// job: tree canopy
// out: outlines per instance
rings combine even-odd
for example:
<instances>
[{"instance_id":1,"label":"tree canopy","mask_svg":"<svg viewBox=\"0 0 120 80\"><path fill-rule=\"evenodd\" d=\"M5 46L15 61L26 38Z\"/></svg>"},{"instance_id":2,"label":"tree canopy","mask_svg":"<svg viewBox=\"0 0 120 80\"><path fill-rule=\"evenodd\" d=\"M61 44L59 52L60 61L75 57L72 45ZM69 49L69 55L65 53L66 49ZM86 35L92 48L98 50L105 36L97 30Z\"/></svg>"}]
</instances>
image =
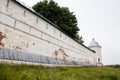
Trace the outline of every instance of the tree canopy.
<instances>
[{"instance_id":1,"label":"tree canopy","mask_svg":"<svg viewBox=\"0 0 120 80\"><path fill-rule=\"evenodd\" d=\"M78 33L79 29L77 25L77 21L76 17L73 13L72 11L71 13L67 7L61 7L57 5L59 4L55 2L52 0L47 1L49 0L44 0L40 2L39 2L32 7L34 10L42 15L55 24L59 27L65 32L70 35L73 39L76 39L79 43L83 43L83 41L82 37L78 35Z\"/></svg>"}]
</instances>

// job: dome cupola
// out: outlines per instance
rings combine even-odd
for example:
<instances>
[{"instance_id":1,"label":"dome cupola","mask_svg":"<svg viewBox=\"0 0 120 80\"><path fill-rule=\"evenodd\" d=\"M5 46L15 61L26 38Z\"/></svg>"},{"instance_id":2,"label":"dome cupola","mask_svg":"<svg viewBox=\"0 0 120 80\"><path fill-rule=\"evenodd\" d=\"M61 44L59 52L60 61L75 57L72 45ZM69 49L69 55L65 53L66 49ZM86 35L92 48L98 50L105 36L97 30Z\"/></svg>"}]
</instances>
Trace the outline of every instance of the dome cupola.
<instances>
[{"instance_id":1,"label":"dome cupola","mask_svg":"<svg viewBox=\"0 0 120 80\"><path fill-rule=\"evenodd\" d=\"M88 47L100 47L101 49L101 47L97 41L96 42L94 38L93 38Z\"/></svg>"}]
</instances>

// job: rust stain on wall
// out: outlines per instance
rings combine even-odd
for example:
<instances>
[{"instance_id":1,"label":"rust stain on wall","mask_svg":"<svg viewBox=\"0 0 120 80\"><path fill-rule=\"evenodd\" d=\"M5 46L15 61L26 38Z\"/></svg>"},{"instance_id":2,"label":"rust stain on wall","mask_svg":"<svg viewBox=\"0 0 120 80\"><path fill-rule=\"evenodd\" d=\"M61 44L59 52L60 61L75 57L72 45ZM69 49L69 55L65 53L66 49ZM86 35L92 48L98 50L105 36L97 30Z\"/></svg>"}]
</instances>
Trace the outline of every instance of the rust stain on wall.
<instances>
[{"instance_id":1,"label":"rust stain on wall","mask_svg":"<svg viewBox=\"0 0 120 80\"><path fill-rule=\"evenodd\" d=\"M61 54L62 52L63 60L67 60L65 59L69 56L65 53L64 49L60 48L57 50L56 49L54 53L55 57L56 58L57 58L60 52Z\"/></svg>"},{"instance_id":2,"label":"rust stain on wall","mask_svg":"<svg viewBox=\"0 0 120 80\"><path fill-rule=\"evenodd\" d=\"M2 42L3 39L7 37L4 35L3 36L1 31L0 33L0 46L4 46L4 44Z\"/></svg>"},{"instance_id":3,"label":"rust stain on wall","mask_svg":"<svg viewBox=\"0 0 120 80\"><path fill-rule=\"evenodd\" d=\"M58 52L56 51L54 53L56 59L58 55Z\"/></svg>"},{"instance_id":4,"label":"rust stain on wall","mask_svg":"<svg viewBox=\"0 0 120 80\"><path fill-rule=\"evenodd\" d=\"M21 48L17 46L16 45L16 49L21 49L19 50L23 49Z\"/></svg>"},{"instance_id":5,"label":"rust stain on wall","mask_svg":"<svg viewBox=\"0 0 120 80\"><path fill-rule=\"evenodd\" d=\"M19 50L23 49L17 46L12 46L12 48Z\"/></svg>"}]
</instances>

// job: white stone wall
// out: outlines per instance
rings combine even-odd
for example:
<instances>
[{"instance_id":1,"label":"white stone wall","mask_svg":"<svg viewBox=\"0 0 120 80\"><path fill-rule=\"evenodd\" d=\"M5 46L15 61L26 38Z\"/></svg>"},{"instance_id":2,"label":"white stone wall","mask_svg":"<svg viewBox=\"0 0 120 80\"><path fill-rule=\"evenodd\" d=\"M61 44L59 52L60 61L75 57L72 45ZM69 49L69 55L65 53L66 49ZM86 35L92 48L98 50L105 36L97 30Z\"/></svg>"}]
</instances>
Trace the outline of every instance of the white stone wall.
<instances>
[{"instance_id":1,"label":"white stone wall","mask_svg":"<svg viewBox=\"0 0 120 80\"><path fill-rule=\"evenodd\" d=\"M63 60L67 60L74 61L86 64L96 64L95 59L96 56L95 53L82 45L77 43L77 42L65 34L60 30L52 25L47 21L41 18L37 15L36 15L32 12L24 7L15 2L11 0L0 0L0 38L0 55L2 52L6 52L5 49L8 49L14 51L14 50L17 51L25 53L32 54L41 55L57 59Z\"/></svg>"}]
</instances>

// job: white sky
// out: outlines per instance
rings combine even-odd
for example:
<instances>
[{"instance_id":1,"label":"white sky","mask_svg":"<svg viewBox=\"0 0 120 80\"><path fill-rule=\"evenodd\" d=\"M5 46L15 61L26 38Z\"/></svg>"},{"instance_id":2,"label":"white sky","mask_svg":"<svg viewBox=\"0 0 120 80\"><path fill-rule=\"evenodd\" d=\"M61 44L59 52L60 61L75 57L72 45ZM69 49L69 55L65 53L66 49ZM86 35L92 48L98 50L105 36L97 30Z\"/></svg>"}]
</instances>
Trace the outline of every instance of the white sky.
<instances>
[{"instance_id":1,"label":"white sky","mask_svg":"<svg viewBox=\"0 0 120 80\"><path fill-rule=\"evenodd\" d=\"M61 6L68 7L72 13L73 11L78 20L78 27L79 25L80 30L79 34L83 36L85 42L85 46L86 44L87 46L92 39L94 37L97 42L102 46L102 50L103 64L120 64L120 0L53 0L56 2ZM41 0L20 0L30 6L37 3L39 1L43 1Z\"/></svg>"}]
</instances>

